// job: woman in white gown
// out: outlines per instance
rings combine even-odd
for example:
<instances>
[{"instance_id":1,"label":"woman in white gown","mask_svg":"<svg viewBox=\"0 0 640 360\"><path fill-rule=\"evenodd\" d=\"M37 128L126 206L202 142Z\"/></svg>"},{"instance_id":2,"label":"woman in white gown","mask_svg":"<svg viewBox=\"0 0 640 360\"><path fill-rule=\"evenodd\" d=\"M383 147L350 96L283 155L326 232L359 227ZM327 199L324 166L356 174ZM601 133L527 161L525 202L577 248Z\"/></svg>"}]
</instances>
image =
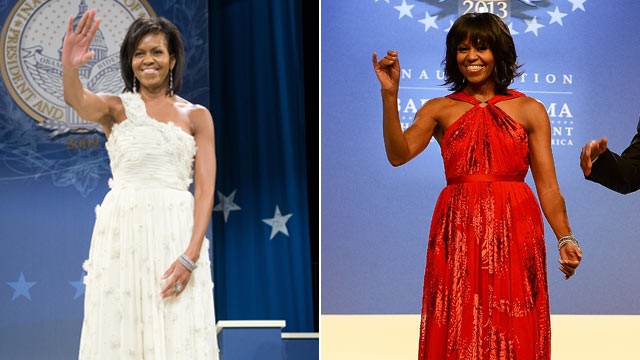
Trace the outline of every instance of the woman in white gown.
<instances>
[{"instance_id":1,"label":"woman in white gown","mask_svg":"<svg viewBox=\"0 0 640 360\"><path fill-rule=\"evenodd\" d=\"M96 208L96 220L88 259L83 266L86 271L85 311L80 344L79 359L218 359L218 348L216 338L209 243L205 236L212 210L216 169L213 119L207 108L192 104L176 95L181 88L184 63L184 52L179 30L165 18L150 17L138 19L129 27L120 52L121 70L125 86L125 93L118 95L93 93L84 88L79 77L79 69L95 55L89 48L100 23L93 9L85 13L74 29L70 16L62 54L64 99L83 119L99 123L107 137L106 147L110 158L112 178L109 182L110 189L101 205ZM194 179L193 194L188 189Z\"/></svg>"}]
</instances>

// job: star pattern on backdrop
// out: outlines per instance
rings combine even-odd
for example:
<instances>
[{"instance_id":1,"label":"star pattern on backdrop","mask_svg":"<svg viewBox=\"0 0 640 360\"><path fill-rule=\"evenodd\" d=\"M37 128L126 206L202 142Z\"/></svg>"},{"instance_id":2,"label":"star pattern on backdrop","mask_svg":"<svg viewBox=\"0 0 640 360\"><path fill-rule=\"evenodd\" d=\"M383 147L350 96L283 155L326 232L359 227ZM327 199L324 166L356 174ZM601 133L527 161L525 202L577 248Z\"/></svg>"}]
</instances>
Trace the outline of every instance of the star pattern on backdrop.
<instances>
[{"instance_id":1,"label":"star pattern on backdrop","mask_svg":"<svg viewBox=\"0 0 640 360\"><path fill-rule=\"evenodd\" d=\"M537 22L537 17L532 18L534 19L524 19L527 24L527 28L524 32L534 32L535 36L538 36L538 29L539 29L545 26Z\"/></svg>"},{"instance_id":2,"label":"star pattern on backdrop","mask_svg":"<svg viewBox=\"0 0 640 360\"><path fill-rule=\"evenodd\" d=\"M405 0L403 0L401 5L399 6L395 6L393 7L399 11L399 15L398 19L400 19L405 16L407 16L411 18L413 18L413 16L411 12L411 9L416 5L408 5Z\"/></svg>"},{"instance_id":3,"label":"star pattern on backdrop","mask_svg":"<svg viewBox=\"0 0 640 360\"><path fill-rule=\"evenodd\" d=\"M538 38L539 32L546 26L542 24L557 24L564 26L563 19L576 10L581 10L586 13L584 3L588 0L568 0L560 5L556 5L552 12L547 10L552 8L549 3L538 0L517 0L520 2L531 7L531 10L526 10L527 15L532 17L525 17L524 12L517 12L511 15L511 20L516 20L508 22L508 27L512 36L530 33ZM437 3L441 3L447 0L401 0L395 0L395 6L393 1L387 0L374 0L375 3L388 4L394 8L398 14L398 20L408 17L420 23L426 34L430 28L441 29L446 32L450 31L451 26L458 15L455 15L454 20L451 19L450 13L438 13L438 9L432 16L433 11L432 7ZM414 19L412 10L421 11L424 6L429 7L430 11L425 11L425 17L421 19ZM480 12L489 11L489 7L479 9ZM567 9L571 4L571 10Z\"/></svg>"},{"instance_id":4,"label":"star pattern on backdrop","mask_svg":"<svg viewBox=\"0 0 640 360\"><path fill-rule=\"evenodd\" d=\"M584 7L584 2L585 4L586 0L568 0L572 5L572 11L574 11L578 9L581 9L582 11L586 11Z\"/></svg>"},{"instance_id":5,"label":"star pattern on backdrop","mask_svg":"<svg viewBox=\"0 0 640 360\"><path fill-rule=\"evenodd\" d=\"M15 301L18 297L22 296L26 298L31 301L30 291L29 293L30 288L34 286L38 282L26 282L23 272L21 272L19 277L16 282L8 282L7 284L15 290L12 297L12 301Z\"/></svg>"},{"instance_id":6,"label":"star pattern on backdrop","mask_svg":"<svg viewBox=\"0 0 640 360\"><path fill-rule=\"evenodd\" d=\"M85 291L85 285L83 281L85 275L83 273L78 281L68 281L70 285L74 287L75 291L74 300L84 295Z\"/></svg>"},{"instance_id":7,"label":"star pattern on backdrop","mask_svg":"<svg viewBox=\"0 0 640 360\"><path fill-rule=\"evenodd\" d=\"M509 23L508 27L510 32L512 36L515 35L519 34L519 32L517 32L517 31L513 29L513 23L511 23L513 22Z\"/></svg>"},{"instance_id":8,"label":"star pattern on backdrop","mask_svg":"<svg viewBox=\"0 0 640 360\"><path fill-rule=\"evenodd\" d=\"M277 233L280 232L289 237L288 230L286 224L289 219L293 214L282 215L278 205L276 205L275 213L273 218L263 219L262 221L272 227L270 236L270 240L274 238Z\"/></svg>"},{"instance_id":9,"label":"star pattern on backdrop","mask_svg":"<svg viewBox=\"0 0 640 360\"><path fill-rule=\"evenodd\" d=\"M241 210L241 207L234 202L234 198L236 193L237 188L228 196L226 196L219 191L217 192L219 201L217 205L213 209L213 211L223 211L224 222L226 223L229 215L231 211Z\"/></svg>"},{"instance_id":10,"label":"star pattern on backdrop","mask_svg":"<svg viewBox=\"0 0 640 360\"><path fill-rule=\"evenodd\" d=\"M425 26L425 32L432 28L438 29L439 28L437 24L436 23L437 15L432 16L427 12L425 12L425 18L421 20L417 21L424 24Z\"/></svg>"},{"instance_id":11,"label":"star pattern on backdrop","mask_svg":"<svg viewBox=\"0 0 640 360\"><path fill-rule=\"evenodd\" d=\"M566 17L569 14L560 12L558 6L556 6L554 11L553 12L547 11L547 12L551 17L549 24L557 23L563 26L562 18Z\"/></svg>"},{"instance_id":12,"label":"star pattern on backdrop","mask_svg":"<svg viewBox=\"0 0 640 360\"><path fill-rule=\"evenodd\" d=\"M449 20L449 24L447 28L443 29L443 31L448 33L453 25L454 21L453 20Z\"/></svg>"}]
</instances>

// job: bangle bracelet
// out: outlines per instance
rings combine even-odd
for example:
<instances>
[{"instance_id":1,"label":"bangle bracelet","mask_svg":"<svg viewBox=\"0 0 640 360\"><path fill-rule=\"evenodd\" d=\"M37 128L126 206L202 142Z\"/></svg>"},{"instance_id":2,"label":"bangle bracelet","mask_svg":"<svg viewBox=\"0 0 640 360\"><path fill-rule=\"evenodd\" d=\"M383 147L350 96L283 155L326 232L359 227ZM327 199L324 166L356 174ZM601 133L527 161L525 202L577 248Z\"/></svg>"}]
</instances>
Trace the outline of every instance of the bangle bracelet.
<instances>
[{"instance_id":1,"label":"bangle bracelet","mask_svg":"<svg viewBox=\"0 0 640 360\"><path fill-rule=\"evenodd\" d=\"M560 252L560 249L568 243L571 243L578 247L579 247L579 243L577 239L572 235L562 236L558 241L558 249Z\"/></svg>"},{"instance_id":2,"label":"bangle bracelet","mask_svg":"<svg viewBox=\"0 0 640 360\"><path fill-rule=\"evenodd\" d=\"M178 259L181 264L188 270L191 272L197 268L197 264L194 263L189 257L184 254L182 254Z\"/></svg>"}]
</instances>

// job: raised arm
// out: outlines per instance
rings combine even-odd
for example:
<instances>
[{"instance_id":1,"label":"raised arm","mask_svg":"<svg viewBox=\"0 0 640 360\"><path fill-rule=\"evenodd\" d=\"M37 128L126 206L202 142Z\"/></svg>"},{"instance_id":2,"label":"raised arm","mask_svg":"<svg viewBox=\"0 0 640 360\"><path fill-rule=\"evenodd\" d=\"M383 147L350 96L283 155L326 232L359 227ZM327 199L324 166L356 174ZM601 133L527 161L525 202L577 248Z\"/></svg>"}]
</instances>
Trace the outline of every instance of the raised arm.
<instances>
[{"instance_id":1,"label":"raised arm","mask_svg":"<svg viewBox=\"0 0 640 360\"><path fill-rule=\"evenodd\" d=\"M113 116L109 104L108 96L95 94L84 87L79 76L79 69L89 61L94 55L94 51L89 51L89 47L93 40L98 29L100 22L99 18L94 20L96 12L95 10L89 10L82 17L78 23L75 30L73 28L73 17L69 17L66 35L63 43L62 58L63 86L65 102L75 110L80 117L88 121L96 122L108 126L112 124L113 120Z\"/></svg>"},{"instance_id":2,"label":"raised arm","mask_svg":"<svg viewBox=\"0 0 640 360\"><path fill-rule=\"evenodd\" d=\"M572 234L566 210L566 205L558 184L551 147L551 133L549 119L543 104L532 98L526 98L523 112L526 116L527 127L529 131L529 143L532 173L542 210L557 239L567 236ZM560 269L565 275L565 279L571 277L580 263L582 257L582 253L579 247L572 243L567 243L560 251Z\"/></svg>"},{"instance_id":3,"label":"raised arm","mask_svg":"<svg viewBox=\"0 0 640 360\"><path fill-rule=\"evenodd\" d=\"M393 166L398 166L408 162L427 147L436 129L437 123L432 115L435 111L430 103L425 104L416 114L413 124L404 132L399 119L398 106L398 97L400 74L400 66L397 51L388 51L386 56L378 61L375 51L372 57L373 66L381 86L381 92L383 108L383 133L386 153L389 161Z\"/></svg>"}]
</instances>

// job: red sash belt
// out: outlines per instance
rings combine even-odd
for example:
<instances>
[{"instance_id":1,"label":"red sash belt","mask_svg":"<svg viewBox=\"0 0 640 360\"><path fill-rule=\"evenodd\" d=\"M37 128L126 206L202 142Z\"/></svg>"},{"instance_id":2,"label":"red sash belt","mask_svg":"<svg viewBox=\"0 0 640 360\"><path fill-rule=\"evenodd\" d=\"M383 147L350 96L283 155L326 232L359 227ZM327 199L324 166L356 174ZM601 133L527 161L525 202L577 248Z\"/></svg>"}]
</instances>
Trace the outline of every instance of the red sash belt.
<instances>
[{"instance_id":1,"label":"red sash belt","mask_svg":"<svg viewBox=\"0 0 640 360\"><path fill-rule=\"evenodd\" d=\"M492 182L524 182L524 175L492 175L478 174L476 175L472 175L460 176L447 179L447 185L455 185L465 183Z\"/></svg>"}]
</instances>

